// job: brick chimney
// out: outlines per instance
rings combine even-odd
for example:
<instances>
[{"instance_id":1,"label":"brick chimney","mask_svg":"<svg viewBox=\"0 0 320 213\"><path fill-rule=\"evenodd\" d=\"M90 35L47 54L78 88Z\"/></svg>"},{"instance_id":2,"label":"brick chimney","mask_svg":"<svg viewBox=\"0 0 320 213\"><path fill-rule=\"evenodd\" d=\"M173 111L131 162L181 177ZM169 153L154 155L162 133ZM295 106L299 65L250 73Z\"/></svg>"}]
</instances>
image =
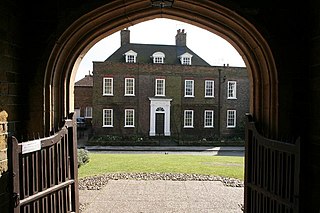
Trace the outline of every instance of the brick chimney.
<instances>
[{"instance_id":1,"label":"brick chimney","mask_svg":"<svg viewBox=\"0 0 320 213\"><path fill-rule=\"evenodd\" d=\"M180 28L178 31L177 29L177 34L175 38L176 38L176 46L186 46L186 34L183 28L182 31Z\"/></svg>"},{"instance_id":2,"label":"brick chimney","mask_svg":"<svg viewBox=\"0 0 320 213\"><path fill-rule=\"evenodd\" d=\"M130 43L130 30L127 28L123 30L121 30L121 46L125 45Z\"/></svg>"}]
</instances>

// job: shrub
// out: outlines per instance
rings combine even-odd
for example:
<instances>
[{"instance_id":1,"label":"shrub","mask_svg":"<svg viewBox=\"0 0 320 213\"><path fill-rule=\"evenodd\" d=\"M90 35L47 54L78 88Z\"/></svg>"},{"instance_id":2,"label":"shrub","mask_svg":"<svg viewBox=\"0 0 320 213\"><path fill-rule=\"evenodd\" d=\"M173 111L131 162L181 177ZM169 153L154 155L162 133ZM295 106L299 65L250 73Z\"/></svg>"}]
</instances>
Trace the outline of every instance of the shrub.
<instances>
[{"instance_id":1,"label":"shrub","mask_svg":"<svg viewBox=\"0 0 320 213\"><path fill-rule=\"evenodd\" d=\"M90 160L88 153L88 151L84 149L78 149L77 152L78 164L78 168L83 165L84 165L89 162L89 158Z\"/></svg>"}]
</instances>

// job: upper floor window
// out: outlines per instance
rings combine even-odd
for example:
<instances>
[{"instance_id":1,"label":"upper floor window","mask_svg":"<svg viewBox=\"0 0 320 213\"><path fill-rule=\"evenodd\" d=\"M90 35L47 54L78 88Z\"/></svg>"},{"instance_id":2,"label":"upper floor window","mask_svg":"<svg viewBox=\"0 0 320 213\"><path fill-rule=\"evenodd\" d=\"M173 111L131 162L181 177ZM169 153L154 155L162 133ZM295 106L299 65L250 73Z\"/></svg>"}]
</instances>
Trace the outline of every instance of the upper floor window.
<instances>
[{"instance_id":1,"label":"upper floor window","mask_svg":"<svg viewBox=\"0 0 320 213\"><path fill-rule=\"evenodd\" d=\"M185 97L194 97L194 80L185 80Z\"/></svg>"},{"instance_id":2,"label":"upper floor window","mask_svg":"<svg viewBox=\"0 0 320 213\"><path fill-rule=\"evenodd\" d=\"M236 81L228 81L228 85L227 96L228 99L236 99Z\"/></svg>"},{"instance_id":3,"label":"upper floor window","mask_svg":"<svg viewBox=\"0 0 320 213\"><path fill-rule=\"evenodd\" d=\"M113 94L113 78L108 77L104 77L106 78L103 78L103 95L106 96L112 96Z\"/></svg>"},{"instance_id":4,"label":"upper floor window","mask_svg":"<svg viewBox=\"0 0 320 213\"><path fill-rule=\"evenodd\" d=\"M126 109L125 112L125 127L134 127L134 109Z\"/></svg>"},{"instance_id":5,"label":"upper floor window","mask_svg":"<svg viewBox=\"0 0 320 213\"><path fill-rule=\"evenodd\" d=\"M126 63L136 63L137 53L131 50L129 51L124 54L125 56Z\"/></svg>"},{"instance_id":6,"label":"upper floor window","mask_svg":"<svg viewBox=\"0 0 320 213\"><path fill-rule=\"evenodd\" d=\"M227 110L227 128L235 128L236 126L236 110Z\"/></svg>"},{"instance_id":7,"label":"upper floor window","mask_svg":"<svg viewBox=\"0 0 320 213\"><path fill-rule=\"evenodd\" d=\"M185 53L180 56L180 60L181 64L186 65L191 65L191 60L193 55L190 54L186 52L187 53Z\"/></svg>"},{"instance_id":8,"label":"upper floor window","mask_svg":"<svg viewBox=\"0 0 320 213\"><path fill-rule=\"evenodd\" d=\"M103 109L103 127L113 127L113 109Z\"/></svg>"},{"instance_id":9,"label":"upper floor window","mask_svg":"<svg viewBox=\"0 0 320 213\"><path fill-rule=\"evenodd\" d=\"M86 107L85 110L85 117L88 118L92 118L92 107Z\"/></svg>"},{"instance_id":10,"label":"upper floor window","mask_svg":"<svg viewBox=\"0 0 320 213\"><path fill-rule=\"evenodd\" d=\"M207 128L213 128L214 126L214 111L212 110L205 110L204 115L204 127Z\"/></svg>"},{"instance_id":11,"label":"upper floor window","mask_svg":"<svg viewBox=\"0 0 320 213\"><path fill-rule=\"evenodd\" d=\"M184 113L184 128L193 128L193 112L195 111L191 110L185 110Z\"/></svg>"},{"instance_id":12,"label":"upper floor window","mask_svg":"<svg viewBox=\"0 0 320 213\"><path fill-rule=\"evenodd\" d=\"M153 63L158 63L163 64L164 62L165 54L161 52L156 52L152 55L153 61Z\"/></svg>"},{"instance_id":13,"label":"upper floor window","mask_svg":"<svg viewBox=\"0 0 320 213\"><path fill-rule=\"evenodd\" d=\"M156 79L155 86L155 96L165 96L165 79Z\"/></svg>"},{"instance_id":14,"label":"upper floor window","mask_svg":"<svg viewBox=\"0 0 320 213\"><path fill-rule=\"evenodd\" d=\"M135 89L134 91L135 83L135 79L133 78L125 78L125 96L134 96L135 94Z\"/></svg>"},{"instance_id":15,"label":"upper floor window","mask_svg":"<svg viewBox=\"0 0 320 213\"><path fill-rule=\"evenodd\" d=\"M214 81L212 80L205 80L205 97L214 97Z\"/></svg>"}]
</instances>

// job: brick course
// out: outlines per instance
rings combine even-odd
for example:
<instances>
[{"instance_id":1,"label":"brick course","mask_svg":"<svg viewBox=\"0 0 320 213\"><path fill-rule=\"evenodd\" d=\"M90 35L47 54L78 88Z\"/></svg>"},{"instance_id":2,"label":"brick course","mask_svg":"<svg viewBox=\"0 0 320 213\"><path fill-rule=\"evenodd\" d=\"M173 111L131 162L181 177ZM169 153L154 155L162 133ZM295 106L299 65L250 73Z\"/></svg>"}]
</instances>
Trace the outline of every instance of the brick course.
<instances>
[{"instance_id":1,"label":"brick course","mask_svg":"<svg viewBox=\"0 0 320 213\"><path fill-rule=\"evenodd\" d=\"M171 136L178 137L184 136L202 139L200 138L219 136L217 127L219 123L217 120L219 93L218 95L219 85L221 88L220 125L221 137L229 137L243 135L243 129L235 128L226 129L226 109L237 109L237 126L244 122L244 114L249 111L249 82L246 69L237 67L186 66L180 65L156 64L146 64L120 63L105 61L107 62L94 62L93 110L93 128L96 135L103 135L107 134L118 135L139 135L148 136L150 127L150 104L149 97L155 97L155 79L164 77L166 86L165 91L166 98L172 98L171 107ZM124 80L127 76L135 78L135 97L124 97ZM228 80L237 80L237 100L227 100L226 95L226 85ZM114 123L113 128L102 127L102 113L103 109L113 109ZM103 77L113 77L114 96L102 96ZM124 128L124 113L125 109L135 109L135 128ZM183 114L185 109L190 109L194 110L194 128L183 128ZM215 123L214 128L204 128L204 110L214 110L214 117ZM186 79L194 79L194 91L195 97L191 98L184 97L184 85ZM214 80L215 86L214 90L215 94L214 98L205 98L205 80ZM220 82L225 78L225 83L219 84L219 69L221 77Z\"/></svg>"}]
</instances>

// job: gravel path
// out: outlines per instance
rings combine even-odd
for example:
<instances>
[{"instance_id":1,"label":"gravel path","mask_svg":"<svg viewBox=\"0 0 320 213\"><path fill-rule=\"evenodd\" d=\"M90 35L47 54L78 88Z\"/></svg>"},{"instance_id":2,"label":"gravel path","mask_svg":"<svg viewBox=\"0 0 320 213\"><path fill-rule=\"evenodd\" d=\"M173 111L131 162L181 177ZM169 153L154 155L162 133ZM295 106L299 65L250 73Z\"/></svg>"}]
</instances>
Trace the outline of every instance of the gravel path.
<instances>
[{"instance_id":1,"label":"gravel path","mask_svg":"<svg viewBox=\"0 0 320 213\"><path fill-rule=\"evenodd\" d=\"M197 185L195 189L194 188L195 193L206 193L209 195L203 195L202 199L196 202L194 200L192 193L184 200L185 205L173 211L177 211L183 207L187 207L192 208L195 203L204 202L209 196L210 202L214 199L214 203L207 206L206 208L213 208L217 209L217 206L228 207L225 211L219 207L219 211L215 210L214 212L228 212L228 209L233 208L235 212L242 212L241 210L243 195L243 181L236 179L216 176L192 174L152 173L116 173L84 178L79 179L80 199L80 212L95 212L102 201L96 202L92 200L93 196L102 197L109 197L114 192L110 191L105 193L104 190L127 184L129 187L131 183L138 187L144 187L144 190L148 191L146 187L141 185L148 183L147 186L152 183L161 184L153 190L155 190L169 184L171 187L176 185L180 187L176 189L176 192L187 194L191 192L183 191L191 184ZM131 193L135 193L135 188L130 189L126 189L130 191L123 192L119 201L113 200L112 205L117 206L117 202L124 202L120 199L131 200L125 197ZM138 202L134 199L130 201L132 205L130 208L141 206L142 210L147 210L142 212L148 212L147 207L140 200L137 204L132 202ZM139 199L143 199L146 203L150 202L150 195L143 196L145 192L139 191ZM165 208L165 205L171 200L163 200L161 204L161 208ZM121 187L118 189L111 189L119 193L121 193L117 191L125 189ZM170 189L164 197L167 199L170 195ZM211 181L216 181L217 185L213 183L210 186ZM90 196L88 198L84 197L85 194ZM198 192L199 187L204 188ZM100 193L104 193L103 195L96 195ZM105 200L104 202L109 202L109 200ZM132 210L132 212L136 212L137 210ZM181 184L185 185L181 188ZM115 211L114 207L111 211ZM124 211L116 211L120 213ZM105 209L99 209L101 210L105 211ZM96 192L91 190L97 190ZM233 205L231 207L227 205Z\"/></svg>"}]
</instances>

